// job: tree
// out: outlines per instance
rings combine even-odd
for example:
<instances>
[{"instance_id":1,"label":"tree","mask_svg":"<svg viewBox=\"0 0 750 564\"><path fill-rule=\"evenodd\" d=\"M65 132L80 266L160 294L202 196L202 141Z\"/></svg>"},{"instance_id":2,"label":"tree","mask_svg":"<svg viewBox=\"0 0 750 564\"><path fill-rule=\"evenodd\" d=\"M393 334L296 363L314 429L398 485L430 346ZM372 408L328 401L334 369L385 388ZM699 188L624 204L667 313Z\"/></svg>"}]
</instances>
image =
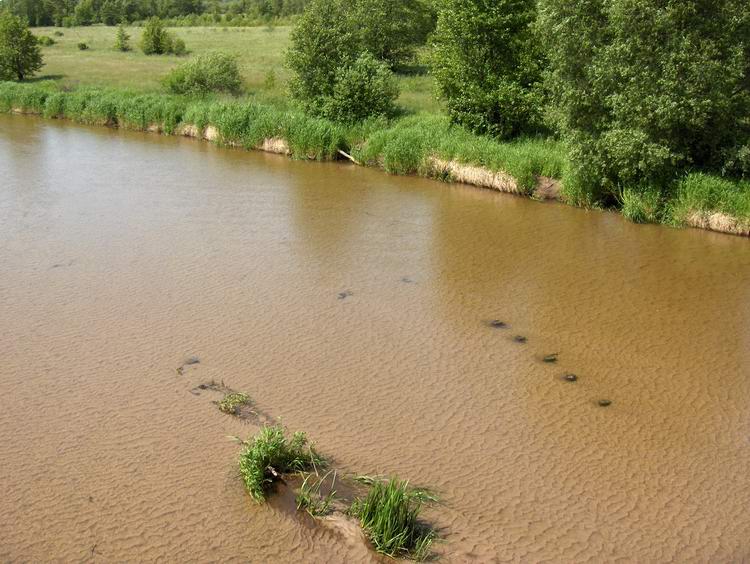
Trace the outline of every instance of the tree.
<instances>
[{"instance_id":1,"label":"tree","mask_svg":"<svg viewBox=\"0 0 750 564\"><path fill-rule=\"evenodd\" d=\"M651 0L541 0L540 23L550 41L549 52L551 71L549 78L555 114L571 150L572 177L565 187L570 199L582 204L610 203L625 188L641 193L670 191L673 181L690 168L738 175L750 173L750 4L745 0L682 0L678 2Z\"/></svg>"},{"instance_id":2,"label":"tree","mask_svg":"<svg viewBox=\"0 0 750 564\"><path fill-rule=\"evenodd\" d=\"M30 31L26 22L19 17L6 12L0 12L0 80L16 80L21 81L36 73L43 65L42 55L36 38Z\"/></svg>"},{"instance_id":3,"label":"tree","mask_svg":"<svg viewBox=\"0 0 750 564\"><path fill-rule=\"evenodd\" d=\"M169 52L171 48L171 37L164 27L162 21L157 17L151 17L146 23L141 40L141 48L144 54L148 55L157 54L163 54Z\"/></svg>"},{"instance_id":4,"label":"tree","mask_svg":"<svg viewBox=\"0 0 750 564\"><path fill-rule=\"evenodd\" d=\"M310 0L292 33L292 44L287 55L287 64L294 74L290 84L291 95L308 111L320 115L325 112L324 108L333 94L339 70L351 67L363 53L368 52L377 59L393 66L409 62L417 45L423 42L431 26L432 19L429 5L422 0Z\"/></svg>"},{"instance_id":5,"label":"tree","mask_svg":"<svg viewBox=\"0 0 750 564\"><path fill-rule=\"evenodd\" d=\"M127 32L124 25L120 24L117 29L116 35L116 39L114 47L117 50L124 52L130 51L130 43L129 45L130 36Z\"/></svg>"},{"instance_id":6,"label":"tree","mask_svg":"<svg viewBox=\"0 0 750 564\"><path fill-rule=\"evenodd\" d=\"M95 22L95 11L93 3L93 0L81 0L76 6L74 12L76 25L83 26L88 26Z\"/></svg>"},{"instance_id":7,"label":"tree","mask_svg":"<svg viewBox=\"0 0 750 564\"><path fill-rule=\"evenodd\" d=\"M346 15L351 0L311 0L291 34L292 45L287 54L287 63L293 74L289 87L292 96L307 110L315 114L322 113L326 98L332 96L337 70L359 53L359 40L356 29L351 25Z\"/></svg>"},{"instance_id":8,"label":"tree","mask_svg":"<svg viewBox=\"0 0 750 564\"><path fill-rule=\"evenodd\" d=\"M543 60L533 30L536 14L536 0L443 0L439 7L437 28L434 37L434 47L430 62L441 97L446 100L449 115L453 121L479 133L508 138L535 131L541 126L543 102L541 79Z\"/></svg>"}]
</instances>

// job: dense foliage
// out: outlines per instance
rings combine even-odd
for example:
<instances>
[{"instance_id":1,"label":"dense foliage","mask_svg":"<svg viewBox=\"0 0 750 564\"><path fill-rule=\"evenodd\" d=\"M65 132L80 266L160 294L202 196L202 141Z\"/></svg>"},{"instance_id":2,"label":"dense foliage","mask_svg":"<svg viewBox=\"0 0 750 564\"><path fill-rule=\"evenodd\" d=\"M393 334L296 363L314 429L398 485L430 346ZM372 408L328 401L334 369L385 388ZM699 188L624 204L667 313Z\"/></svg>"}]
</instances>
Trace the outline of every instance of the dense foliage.
<instances>
[{"instance_id":1,"label":"dense foliage","mask_svg":"<svg viewBox=\"0 0 750 564\"><path fill-rule=\"evenodd\" d=\"M43 65L42 57L37 38L29 31L27 23L19 17L7 12L0 11L0 80L16 80L21 81L35 74Z\"/></svg>"},{"instance_id":2,"label":"dense foliage","mask_svg":"<svg viewBox=\"0 0 750 564\"><path fill-rule=\"evenodd\" d=\"M571 150L570 157L573 175L566 187L569 197L580 204L610 203L626 188L641 200L656 202L685 170L702 169L735 176L750 175L750 3L743 0L683 0L674 3L657 0L542 0L541 5L541 25L550 39L550 85L554 95L555 112Z\"/></svg>"},{"instance_id":3,"label":"dense foliage","mask_svg":"<svg viewBox=\"0 0 750 564\"><path fill-rule=\"evenodd\" d=\"M179 38L174 37L166 30L162 21L157 17L152 17L147 21L142 34L140 46L144 54L149 55L171 54L180 55L185 54L186 50L184 41Z\"/></svg>"},{"instance_id":4,"label":"dense foliage","mask_svg":"<svg viewBox=\"0 0 750 564\"><path fill-rule=\"evenodd\" d=\"M241 80L236 57L222 52L214 52L199 55L173 69L166 77L165 84L170 92L178 94L186 94L203 95L214 92L222 92L235 94L239 92L241 87Z\"/></svg>"},{"instance_id":5,"label":"dense foliage","mask_svg":"<svg viewBox=\"0 0 750 564\"><path fill-rule=\"evenodd\" d=\"M332 95L325 100L322 112L323 116L333 120L351 123L364 120L371 117L383 116L388 117L395 113L395 101L400 94L393 73L384 62L380 61L368 52L364 52L353 63L337 70L335 77Z\"/></svg>"},{"instance_id":6,"label":"dense foliage","mask_svg":"<svg viewBox=\"0 0 750 564\"><path fill-rule=\"evenodd\" d=\"M288 65L294 74L289 87L293 97L307 110L316 114L346 120L390 113L394 89L392 80L381 66L374 64L378 60L392 67L409 63L417 46L423 43L432 26L433 19L430 5L420 0L405 0L398 2L391 0L312 0L292 32L292 44L287 57ZM373 103L379 96L383 97L367 113L359 101L368 100ZM346 105L342 97L347 90L358 100ZM357 75L364 83L354 93L352 81ZM339 116L333 115L338 109L344 112ZM369 93L363 90L372 87ZM363 57L368 52L371 57Z\"/></svg>"},{"instance_id":7,"label":"dense foliage","mask_svg":"<svg viewBox=\"0 0 750 564\"><path fill-rule=\"evenodd\" d=\"M543 98L541 85L542 63L543 58L533 31L536 14L536 0L443 0L440 5L431 63L440 94L446 101L449 114L453 121L474 131L504 138L513 137L539 129L543 112Z\"/></svg>"},{"instance_id":8,"label":"dense foliage","mask_svg":"<svg viewBox=\"0 0 750 564\"><path fill-rule=\"evenodd\" d=\"M194 25L204 25L221 22L226 22L227 18L246 16L249 22L254 22L258 19L284 18L301 13L307 0L232 0L228 1L212 0L207 1L197 0L3 0L3 4L12 12L26 19L34 26L90 25L96 23L103 23L107 25L116 25L121 22L129 22L142 21L154 16L162 18L170 18L208 16L202 20L195 20Z\"/></svg>"}]
</instances>

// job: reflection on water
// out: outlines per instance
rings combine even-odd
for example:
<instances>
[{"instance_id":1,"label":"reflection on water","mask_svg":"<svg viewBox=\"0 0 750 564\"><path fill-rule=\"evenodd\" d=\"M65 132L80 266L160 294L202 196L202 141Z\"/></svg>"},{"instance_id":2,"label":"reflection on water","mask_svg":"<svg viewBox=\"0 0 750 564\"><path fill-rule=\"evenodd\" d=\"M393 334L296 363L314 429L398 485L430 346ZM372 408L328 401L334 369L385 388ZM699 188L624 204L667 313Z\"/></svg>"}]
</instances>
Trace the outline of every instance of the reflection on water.
<instances>
[{"instance_id":1,"label":"reflection on water","mask_svg":"<svg viewBox=\"0 0 750 564\"><path fill-rule=\"evenodd\" d=\"M190 140L83 127L22 117L0 116L0 317L4 359L0 423L2 560L158 559L348 562L372 560L361 539L310 526L277 508L249 504L233 469L238 449L225 436L252 434L257 428L218 414L209 396L189 392L211 378L248 393L263 411L309 433L343 471L399 475L438 490L446 502L428 513L447 538L440 548L444 561L740 561L750 555L749 476L750 247L747 240L719 234L628 224L619 217L414 178L400 178L346 165L296 162L276 156L225 150ZM202 361L179 376L174 369L192 353ZM488 319L502 319L509 328L489 329ZM560 353L556 364L540 362L548 353ZM568 371L579 376L573 383L560 378Z\"/></svg>"}]
</instances>

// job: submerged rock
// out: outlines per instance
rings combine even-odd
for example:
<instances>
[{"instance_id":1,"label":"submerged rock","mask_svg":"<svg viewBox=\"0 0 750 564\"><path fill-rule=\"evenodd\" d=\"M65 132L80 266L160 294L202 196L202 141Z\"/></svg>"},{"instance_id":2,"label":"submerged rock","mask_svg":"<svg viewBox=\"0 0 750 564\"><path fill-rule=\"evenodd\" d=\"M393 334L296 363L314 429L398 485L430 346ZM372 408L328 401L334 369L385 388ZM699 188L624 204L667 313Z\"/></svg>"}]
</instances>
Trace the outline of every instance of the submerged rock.
<instances>
[{"instance_id":1,"label":"submerged rock","mask_svg":"<svg viewBox=\"0 0 750 564\"><path fill-rule=\"evenodd\" d=\"M506 328L507 324L503 321L495 319L496 320L492 320L489 322L489 326L495 328Z\"/></svg>"},{"instance_id":2,"label":"submerged rock","mask_svg":"<svg viewBox=\"0 0 750 564\"><path fill-rule=\"evenodd\" d=\"M521 343L526 343L527 341L527 337L520 335L515 335L513 338L514 342Z\"/></svg>"},{"instance_id":3,"label":"submerged rock","mask_svg":"<svg viewBox=\"0 0 750 564\"><path fill-rule=\"evenodd\" d=\"M337 299L342 300L346 299L346 298L351 296L354 294L349 290L348 290L338 293L337 298Z\"/></svg>"},{"instance_id":4,"label":"submerged rock","mask_svg":"<svg viewBox=\"0 0 750 564\"><path fill-rule=\"evenodd\" d=\"M184 365L190 365L199 364L201 359L197 356L190 356L185 360Z\"/></svg>"},{"instance_id":5,"label":"submerged rock","mask_svg":"<svg viewBox=\"0 0 750 564\"><path fill-rule=\"evenodd\" d=\"M548 354L546 355L542 358L543 362L548 363L553 363L557 362L559 353L551 353L553 354Z\"/></svg>"},{"instance_id":6,"label":"submerged rock","mask_svg":"<svg viewBox=\"0 0 750 564\"><path fill-rule=\"evenodd\" d=\"M563 377L564 380L568 382L575 382L578 380L578 376L574 374L570 373L566 373Z\"/></svg>"},{"instance_id":7,"label":"submerged rock","mask_svg":"<svg viewBox=\"0 0 750 564\"><path fill-rule=\"evenodd\" d=\"M612 403L612 401L607 399L601 399L597 402L600 407L607 407L611 405Z\"/></svg>"}]
</instances>

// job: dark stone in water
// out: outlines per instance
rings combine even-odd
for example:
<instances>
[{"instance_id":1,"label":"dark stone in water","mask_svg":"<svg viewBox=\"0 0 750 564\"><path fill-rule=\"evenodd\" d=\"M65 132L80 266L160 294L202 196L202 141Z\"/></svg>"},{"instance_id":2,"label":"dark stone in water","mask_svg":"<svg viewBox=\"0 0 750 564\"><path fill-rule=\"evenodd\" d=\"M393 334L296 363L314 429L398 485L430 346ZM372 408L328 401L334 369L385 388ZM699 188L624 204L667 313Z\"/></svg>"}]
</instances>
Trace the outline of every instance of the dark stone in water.
<instances>
[{"instance_id":1,"label":"dark stone in water","mask_svg":"<svg viewBox=\"0 0 750 564\"><path fill-rule=\"evenodd\" d=\"M503 321L499 320L493 320L489 322L489 325L494 328L506 328L507 324Z\"/></svg>"},{"instance_id":2,"label":"dark stone in water","mask_svg":"<svg viewBox=\"0 0 750 564\"><path fill-rule=\"evenodd\" d=\"M409 284L414 283L414 282L411 278L407 277L402 277L401 280L401 282Z\"/></svg>"},{"instance_id":3,"label":"dark stone in water","mask_svg":"<svg viewBox=\"0 0 750 564\"><path fill-rule=\"evenodd\" d=\"M551 354L545 355L542 360L546 363L553 363L557 362L559 353L553 353Z\"/></svg>"},{"instance_id":4,"label":"dark stone in water","mask_svg":"<svg viewBox=\"0 0 750 564\"><path fill-rule=\"evenodd\" d=\"M184 364L187 365L192 365L200 363L200 358L196 356L191 356L186 359Z\"/></svg>"},{"instance_id":5,"label":"dark stone in water","mask_svg":"<svg viewBox=\"0 0 750 564\"><path fill-rule=\"evenodd\" d=\"M601 399L597 402L600 407L607 407L611 405L612 403L612 401L607 399Z\"/></svg>"},{"instance_id":6,"label":"dark stone in water","mask_svg":"<svg viewBox=\"0 0 750 564\"><path fill-rule=\"evenodd\" d=\"M574 374L570 373L566 373L563 377L567 382L575 382L578 380L578 376Z\"/></svg>"},{"instance_id":7,"label":"dark stone in water","mask_svg":"<svg viewBox=\"0 0 750 564\"><path fill-rule=\"evenodd\" d=\"M526 343L527 341L527 337L521 335L517 335L513 337L513 340L518 343Z\"/></svg>"},{"instance_id":8,"label":"dark stone in water","mask_svg":"<svg viewBox=\"0 0 750 564\"><path fill-rule=\"evenodd\" d=\"M337 298L337 299L342 300L346 299L348 297L352 296L353 294L350 290L346 290L346 291L338 293Z\"/></svg>"}]
</instances>

